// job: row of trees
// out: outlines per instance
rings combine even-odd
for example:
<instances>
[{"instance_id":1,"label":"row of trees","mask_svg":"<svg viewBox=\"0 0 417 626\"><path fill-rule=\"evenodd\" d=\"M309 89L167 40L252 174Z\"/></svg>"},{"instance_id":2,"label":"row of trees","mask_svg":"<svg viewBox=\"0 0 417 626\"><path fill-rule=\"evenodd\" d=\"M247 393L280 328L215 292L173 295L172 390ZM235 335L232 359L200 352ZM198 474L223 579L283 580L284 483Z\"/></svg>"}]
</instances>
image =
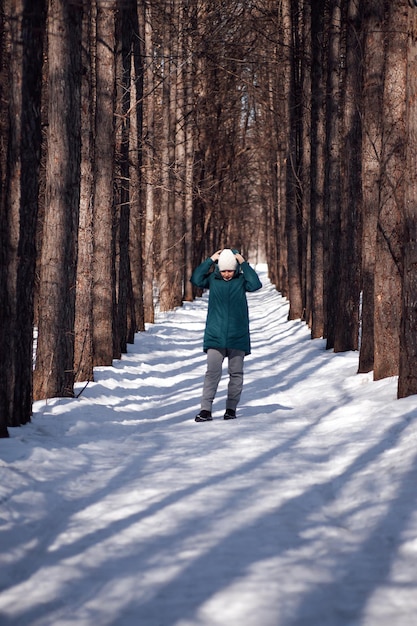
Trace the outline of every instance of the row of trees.
<instances>
[{"instance_id":1,"label":"row of trees","mask_svg":"<svg viewBox=\"0 0 417 626\"><path fill-rule=\"evenodd\" d=\"M339 351L359 349L359 372L373 371L376 379L399 374L398 397L417 393L416 296L417 187L416 182L416 54L417 18L415 2L376 0L335 0L327 2L282 2L276 20L266 32L282 33L268 51L274 65L261 85L270 91L272 104L265 109L269 127L279 122L269 164L273 165L272 153L277 154L275 184L268 210L268 234L268 262L276 285L290 299L290 318L304 318L311 327L313 337L325 337L329 348Z\"/></svg>"},{"instance_id":2,"label":"row of trees","mask_svg":"<svg viewBox=\"0 0 417 626\"><path fill-rule=\"evenodd\" d=\"M165 311L195 297L188 279L196 262L225 244L239 247L252 261L267 260L272 280L290 302L290 317L305 319L315 337L326 337L328 347L337 351L359 349L359 371L374 370L376 378L399 374L399 397L417 392L415 330L415 159L416 11L403 0L249 0L244 3L233 0L1 0L0 133L0 351L0 434L7 437L7 428L28 422L33 399L74 395L74 382L92 380L95 365L110 365L154 316L155 301ZM36 365L32 353L34 326L37 330Z\"/></svg>"}]
</instances>

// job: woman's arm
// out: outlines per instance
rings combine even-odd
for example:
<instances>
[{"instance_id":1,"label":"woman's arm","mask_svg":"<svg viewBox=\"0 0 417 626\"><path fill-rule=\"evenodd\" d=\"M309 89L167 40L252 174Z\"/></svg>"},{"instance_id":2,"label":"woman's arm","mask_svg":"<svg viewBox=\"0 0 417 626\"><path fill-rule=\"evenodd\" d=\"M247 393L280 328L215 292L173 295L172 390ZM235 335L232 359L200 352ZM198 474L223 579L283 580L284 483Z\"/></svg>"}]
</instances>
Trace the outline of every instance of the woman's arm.
<instances>
[{"instance_id":1,"label":"woman's arm","mask_svg":"<svg viewBox=\"0 0 417 626\"><path fill-rule=\"evenodd\" d=\"M238 262L242 270L244 276L245 282L245 290L249 292L256 291L262 287L262 284L256 272L244 258L241 254L237 253L235 255Z\"/></svg>"},{"instance_id":2,"label":"woman's arm","mask_svg":"<svg viewBox=\"0 0 417 626\"><path fill-rule=\"evenodd\" d=\"M198 266L193 272L190 280L197 288L205 289L209 287L209 276L211 273L211 268L214 262L210 256Z\"/></svg>"}]
</instances>

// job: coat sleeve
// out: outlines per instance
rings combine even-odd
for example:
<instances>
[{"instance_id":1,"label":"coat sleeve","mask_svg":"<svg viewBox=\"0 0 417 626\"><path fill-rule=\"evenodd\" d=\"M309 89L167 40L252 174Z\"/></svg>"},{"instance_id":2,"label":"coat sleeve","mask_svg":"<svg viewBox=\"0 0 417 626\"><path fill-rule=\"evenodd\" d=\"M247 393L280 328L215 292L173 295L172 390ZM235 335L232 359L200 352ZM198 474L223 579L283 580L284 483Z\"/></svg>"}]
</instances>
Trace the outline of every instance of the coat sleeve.
<instances>
[{"instance_id":1,"label":"coat sleeve","mask_svg":"<svg viewBox=\"0 0 417 626\"><path fill-rule=\"evenodd\" d=\"M210 284L209 277L211 268L214 263L212 259L209 257L194 270L191 277L190 281L197 287L203 289L208 289Z\"/></svg>"},{"instance_id":2,"label":"coat sleeve","mask_svg":"<svg viewBox=\"0 0 417 626\"><path fill-rule=\"evenodd\" d=\"M245 291L251 292L259 290L263 286L256 272L250 265L246 260L240 266L241 269L244 276L245 282Z\"/></svg>"}]
</instances>

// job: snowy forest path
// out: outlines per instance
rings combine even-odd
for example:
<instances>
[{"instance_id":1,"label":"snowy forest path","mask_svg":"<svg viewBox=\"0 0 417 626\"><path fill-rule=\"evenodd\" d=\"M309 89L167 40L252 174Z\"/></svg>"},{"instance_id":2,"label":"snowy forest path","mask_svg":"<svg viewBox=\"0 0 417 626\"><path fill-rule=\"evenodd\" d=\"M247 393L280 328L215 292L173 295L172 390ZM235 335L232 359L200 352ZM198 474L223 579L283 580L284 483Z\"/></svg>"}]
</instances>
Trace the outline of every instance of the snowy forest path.
<instances>
[{"instance_id":1,"label":"snowy forest path","mask_svg":"<svg viewBox=\"0 0 417 626\"><path fill-rule=\"evenodd\" d=\"M253 353L246 358L244 390L237 420L223 421L227 376L221 381L212 423L195 424L205 367L202 343L208 295L160 316L136 340L122 360L96 370L96 379L76 398L37 402L32 423L12 431L10 440L0 441L0 624L24 626L303 626L334 626L352 624L408 626L417 609L415 573L417 401L415 397L395 400L395 379L373 382L372 375L357 375L357 353L328 353L323 340L311 340L309 330L301 321L288 321L288 305L267 279L266 268L260 268L263 290L248 295Z\"/></svg>"}]
</instances>

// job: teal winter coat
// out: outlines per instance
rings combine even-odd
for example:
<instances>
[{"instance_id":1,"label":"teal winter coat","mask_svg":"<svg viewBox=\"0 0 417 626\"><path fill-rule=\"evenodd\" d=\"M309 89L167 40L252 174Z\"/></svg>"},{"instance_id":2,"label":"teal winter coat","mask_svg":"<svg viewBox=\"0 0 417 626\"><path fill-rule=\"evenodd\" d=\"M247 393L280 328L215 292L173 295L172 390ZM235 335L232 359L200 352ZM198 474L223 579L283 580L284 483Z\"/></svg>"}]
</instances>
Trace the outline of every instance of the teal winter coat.
<instances>
[{"instance_id":1,"label":"teal winter coat","mask_svg":"<svg viewBox=\"0 0 417 626\"><path fill-rule=\"evenodd\" d=\"M225 281L222 277L218 268L210 257L195 269L191 277L191 282L200 289L209 289L209 298L208 309L203 346L205 352L210 348L235 349L244 351L246 355L250 353L249 317L246 292L252 292L261 288L262 284L257 274L246 261L239 265L231 281Z\"/></svg>"}]
</instances>

